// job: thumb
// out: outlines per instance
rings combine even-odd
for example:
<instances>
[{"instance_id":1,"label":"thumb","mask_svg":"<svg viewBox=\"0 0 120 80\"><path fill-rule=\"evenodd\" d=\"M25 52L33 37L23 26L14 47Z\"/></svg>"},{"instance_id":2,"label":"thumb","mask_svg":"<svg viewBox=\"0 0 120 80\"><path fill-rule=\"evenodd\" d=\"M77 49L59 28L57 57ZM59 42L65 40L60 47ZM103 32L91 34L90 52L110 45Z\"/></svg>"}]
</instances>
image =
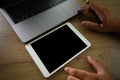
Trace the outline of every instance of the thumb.
<instances>
[{"instance_id":1,"label":"thumb","mask_svg":"<svg viewBox=\"0 0 120 80\"><path fill-rule=\"evenodd\" d=\"M87 28L95 31L102 32L102 28L100 27L99 26L97 23L89 21L83 21L82 20L81 25Z\"/></svg>"}]
</instances>

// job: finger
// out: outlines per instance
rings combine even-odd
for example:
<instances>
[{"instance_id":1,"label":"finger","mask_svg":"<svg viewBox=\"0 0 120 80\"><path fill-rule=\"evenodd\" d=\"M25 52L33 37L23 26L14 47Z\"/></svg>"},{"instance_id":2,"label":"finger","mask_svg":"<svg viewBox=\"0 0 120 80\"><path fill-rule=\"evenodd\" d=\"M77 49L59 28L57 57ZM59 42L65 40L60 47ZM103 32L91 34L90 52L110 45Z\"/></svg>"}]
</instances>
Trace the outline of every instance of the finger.
<instances>
[{"instance_id":1,"label":"finger","mask_svg":"<svg viewBox=\"0 0 120 80\"><path fill-rule=\"evenodd\" d=\"M87 15L91 14L90 13L90 5L86 5L88 6L81 7L78 11L78 13L83 13Z\"/></svg>"},{"instance_id":2,"label":"finger","mask_svg":"<svg viewBox=\"0 0 120 80\"><path fill-rule=\"evenodd\" d=\"M69 75L67 78L67 80L81 80L73 76Z\"/></svg>"},{"instance_id":3,"label":"finger","mask_svg":"<svg viewBox=\"0 0 120 80\"><path fill-rule=\"evenodd\" d=\"M105 19L104 16L105 18L104 9L103 7L98 5L94 3L91 3L88 5L80 8L82 9L78 10L78 13L84 12L83 13L88 15L89 14L91 13L90 10L91 9L95 11L98 16L99 16L102 21Z\"/></svg>"},{"instance_id":4,"label":"finger","mask_svg":"<svg viewBox=\"0 0 120 80\"><path fill-rule=\"evenodd\" d=\"M98 16L99 16L102 21L105 19L106 15L105 16L103 7L94 3L91 3L90 6L91 9L95 11Z\"/></svg>"},{"instance_id":5,"label":"finger","mask_svg":"<svg viewBox=\"0 0 120 80\"><path fill-rule=\"evenodd\" d=\"M90 29L95 31L102 32L102 28L101 27L100 28L98 24L90 21L82 21L81 24L83 26Z\"/></svg>"},{"instance_id":6,"label":"finger","mask_svg":"<svg viewBox=\"0 0 120 80\"><path fill-rule=\"evenodd\" d=\"M88 56L87 59L88 63L89 63L94 67L97 72L97 74L104 74L105 70L100 63L93 59L91 58L93 57Z\"/></svg>"},{"instance_id":7,"label":"finger","mask_svg":"<svg viewBox=\"0 0 120 80\"><path fill-rule=\"evenodd\" d=\"M67 67L64 69L67 74L77 77L77 78L82 79L87 75L87 72L82 70L75 69L73 68Z\"/></svg>"}]
</instances>

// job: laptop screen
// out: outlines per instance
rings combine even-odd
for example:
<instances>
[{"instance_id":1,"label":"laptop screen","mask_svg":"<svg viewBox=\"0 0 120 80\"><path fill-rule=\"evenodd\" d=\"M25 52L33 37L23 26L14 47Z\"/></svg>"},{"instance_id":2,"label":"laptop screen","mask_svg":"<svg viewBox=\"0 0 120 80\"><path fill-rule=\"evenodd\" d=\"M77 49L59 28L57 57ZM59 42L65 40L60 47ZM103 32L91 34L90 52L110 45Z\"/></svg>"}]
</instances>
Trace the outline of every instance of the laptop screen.
<instances>
[{"instance_id":1,"label":"laptop screen","mask_svg":"<svg viewBox=\"0 0 120 80\"><path fill-rule=\"evenodd\" d=\"M4 8L9 6L15 4L25 1L26 0L0 0L0 8Z\"/></svg>"}]
</instances>

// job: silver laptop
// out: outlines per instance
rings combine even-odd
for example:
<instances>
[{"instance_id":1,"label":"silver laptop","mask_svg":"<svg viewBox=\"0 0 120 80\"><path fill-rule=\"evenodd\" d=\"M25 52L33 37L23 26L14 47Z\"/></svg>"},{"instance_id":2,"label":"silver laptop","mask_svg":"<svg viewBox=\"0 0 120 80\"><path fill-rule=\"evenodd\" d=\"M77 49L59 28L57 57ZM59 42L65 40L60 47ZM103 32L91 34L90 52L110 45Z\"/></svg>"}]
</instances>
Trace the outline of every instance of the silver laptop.
<instances>
[{"instance_id":1,"label":"silver laptop","mask_svg":"<svg viewBox=\"0 0 120 80\"><path fill-rule=\"evenodd\" d=\"M42 34L53 28L59 24L72 17L76 15L77 13L77 11L80 7L76 0L13 0L13 3L12 0L8 0L8 1L12 1L9 4L8 6L3 6L1 9L1 10L3 14L10 24L11 26L14 30L20 39L21 41L25 43Z\"/></svg>"}]
</instances>

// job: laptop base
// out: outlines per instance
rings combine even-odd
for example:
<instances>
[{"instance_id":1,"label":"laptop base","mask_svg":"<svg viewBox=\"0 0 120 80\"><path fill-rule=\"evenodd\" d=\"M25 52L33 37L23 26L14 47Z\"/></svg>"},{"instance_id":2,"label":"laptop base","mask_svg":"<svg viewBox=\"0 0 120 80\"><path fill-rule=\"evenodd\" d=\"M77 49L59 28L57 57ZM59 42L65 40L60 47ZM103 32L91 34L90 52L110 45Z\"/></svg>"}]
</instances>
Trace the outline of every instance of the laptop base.
<instances>
[{"instance_id":1,"label":"laptop base","mask_svg":"<svg viewBox=\"0 0 120 80\"><path fill-rule=\"evenodd\" d=\"M19 23L15 24L14 23L4 9L1 9L1 10L6 18L10 24L11 26L14 30L22 42L26 43L27 42L38 36L43 33L47 31L61 23L70 18L76 15L77 14L77 10L81 7L80 6L77 2L76 0L68 0L66 1L61 4L59 4L59 5L49 9L41 13L34 16Z\"/></svg>"}]
</instances>

